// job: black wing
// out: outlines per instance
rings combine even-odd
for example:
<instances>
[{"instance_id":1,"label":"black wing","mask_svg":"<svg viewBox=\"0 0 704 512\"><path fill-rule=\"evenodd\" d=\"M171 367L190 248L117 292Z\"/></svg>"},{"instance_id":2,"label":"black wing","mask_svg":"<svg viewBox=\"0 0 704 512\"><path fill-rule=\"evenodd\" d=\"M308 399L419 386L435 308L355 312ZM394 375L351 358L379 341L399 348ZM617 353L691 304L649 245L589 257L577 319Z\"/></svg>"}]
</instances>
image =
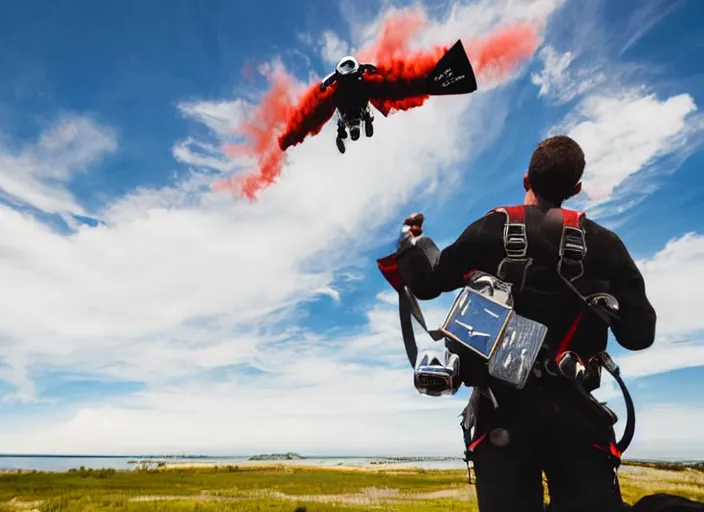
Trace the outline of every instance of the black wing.
<instances>
[{"instance_id":1,"label":"black wing","mask_svg":"<svg viewBox=\"0 0 704 512\"><path fill-rule=\"evenodd\" d=\"M365 79L365 83L369 97L376 100L401 100L424 96L467 94L477 91L477 84L474 71L460 39L443 55L443 56L429 73L420 73L416 75L400 77L391 77L384 73L368 75Z\"/></svg>"}]
</instances>

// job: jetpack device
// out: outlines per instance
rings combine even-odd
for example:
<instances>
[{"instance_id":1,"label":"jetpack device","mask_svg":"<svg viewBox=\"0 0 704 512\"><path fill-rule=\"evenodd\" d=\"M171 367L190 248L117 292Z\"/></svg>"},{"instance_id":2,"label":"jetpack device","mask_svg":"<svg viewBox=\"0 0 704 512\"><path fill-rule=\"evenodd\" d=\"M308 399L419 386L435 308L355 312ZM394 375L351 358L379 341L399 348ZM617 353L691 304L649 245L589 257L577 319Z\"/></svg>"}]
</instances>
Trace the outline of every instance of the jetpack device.
<instances>
[{"instance_id":1,"label":"jetpack device","mask_svg":"<svg viewBox=\"0 0 704 512\"><path fill-rule=\"evenodd\" d=\"M466 276L465 286L460 290L442 325L436 330L428 329L417 299L404 283L399 271L395 253L377 260L378 269L399 295L399 315L404 343L409 362L414 369L414 385L421 394L436 396L455 394L463 382L460 376L461 358L448 345L465 347L484 362L484 367L471 365L473 369L480 368L493 378L506 382L521 390L540 363L539 358L548 330L546 326L517 314L514 310L510 284L486 273L475 271ZM625 428L621 439L612 445L611 451L619 457L631 443L635 428L635 413L634 404L617 366L604 350L583 363L572 351L567 351L557 360L554 373L547 364L544 369L553 375L561 375L572 381L596 411L607 416L613 424L617 421L615 414L591 395L588 383L596 375L598 381L601 368L605 369L616 381L624 397L627 415ZM575 288L569 287L584 303L585 307L609 324L618 314L618 301L608 294L598 293L584 298ZM475 419L476 399L483 393L498 407L497 402L489 386L474 387L468 406L463 413L462 427L467 435ZM426 331L432 341L427 348L419 352L415 339L412 318Z\"/></svg>"},{"instance_id":2,"label":"jetpack device","mask_svg":"<svg viewBox=\"0 0 704 512\"><path fill-rule=\"evenodd\" d=\"M379 270L399 295L399 314L406 353L414 370L414 384L419 393L434 396L455 394L461 385L459 356L447 347L452 342L464 347L483 360L488 375L509 383L519 389L524 387L545 340L547 329L544 325L519 315L514 311L510 285L487 273L475 272L467 277L465 286L461 289L441 326L435 330L429 330L415 296L403 283L396 264L395 255L377 260ZM433 341L419 354L411 318L415 319Z\"/></svg>"}]
</instances>

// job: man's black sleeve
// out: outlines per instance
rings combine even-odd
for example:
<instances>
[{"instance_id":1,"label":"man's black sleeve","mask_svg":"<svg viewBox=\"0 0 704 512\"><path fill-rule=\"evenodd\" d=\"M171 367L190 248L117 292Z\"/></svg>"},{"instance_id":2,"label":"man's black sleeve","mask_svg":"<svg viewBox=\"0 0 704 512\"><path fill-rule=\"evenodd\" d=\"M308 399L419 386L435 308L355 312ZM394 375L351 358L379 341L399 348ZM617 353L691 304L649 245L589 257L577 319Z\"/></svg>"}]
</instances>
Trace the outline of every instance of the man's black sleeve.
<instances>
[{"instance_id":1,"label":"man's black sleeve","mask_svg":"<svg viewBox=\"0 0 704 512\"><path fill-rule=\"evenodd\" d=\"M482 218L467 227L455 242L441 251L431 239L425 236L418 239L414 245L399 250L397 257L398 268L405 284L418 299L425 300L434 299L442 293L454 290L463 286L465 274L478 267L483 250L482 245L482 232L487 218Z\"/></svg>"},{"instance_id":2,"label":"man's black sleeve","mask_svg":"<svg viewBox=\"0 0 704 512\"><path fill-rule=\"evenodd\" d=\"M619 301L619 320L612 325L612 330L618 343L625 348L631 350L641 350L649 347L654 343L657 315L647 296L643 276L620 238L613 233L612 244L616 260L611 285L611 293Z\"/></svg>"}]
</instances>

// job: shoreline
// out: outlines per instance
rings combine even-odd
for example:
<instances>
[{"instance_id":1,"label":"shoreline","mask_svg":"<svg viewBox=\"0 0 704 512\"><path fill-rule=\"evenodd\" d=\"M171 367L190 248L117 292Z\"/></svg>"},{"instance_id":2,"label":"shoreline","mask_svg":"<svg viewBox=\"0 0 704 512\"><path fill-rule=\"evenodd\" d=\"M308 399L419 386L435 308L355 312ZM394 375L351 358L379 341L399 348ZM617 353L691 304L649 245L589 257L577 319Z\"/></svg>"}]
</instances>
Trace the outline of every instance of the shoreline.
<instances>
[{"instance_id":1,"label":"shoreline","mask_svg":"<svg viewBox=\"0 0 704 512\"><path fill-rule=\"evenodd\" d=\"M313 471L317 470L324 471L352 471L375 472L392 470L419 471L458 471L461 469L451 468L426 468L410 464L386 463L380 463L364 465L326 465L306 464L302 462L292 463L286 460L276 461L246 461L233 463L203 462L182 462L166 463L159 469L166 470L197 469L217 469L238 468L241 470L265 470L269 469L274 470L280 469L289 470L302 470Z\"/></svg>"},{"instance_id":2,"label":"shoreline","mask_svg":"<svg viewBox=\"0 0 704 512\"><path fill-rule=\"evenodd\" d=\"M207 471L240 472L259 471L292 473L298 471L338 472L385 473L389 474L398 473L432 473L436 474L447 473L466 473L467 469L463 460L461 467L425 467L418 465L418 461L384 461L355 465L340 463L333 465L314 464L314 459L307 463L305 458L297 460L265 460L211 461L186 460L170 461L149 461L133 464L127 468L88 468L84 467L65 469L46 469L0 468L0 476L46 473L59 474L78 472L92 473L109 472L128 473L132 472ZM623 461L618 473L628 473L649 470L678 473L704 473L704 466L701 462L695 465L672 463L655 463L635 461Z\"/></svg>"}]
</instances>

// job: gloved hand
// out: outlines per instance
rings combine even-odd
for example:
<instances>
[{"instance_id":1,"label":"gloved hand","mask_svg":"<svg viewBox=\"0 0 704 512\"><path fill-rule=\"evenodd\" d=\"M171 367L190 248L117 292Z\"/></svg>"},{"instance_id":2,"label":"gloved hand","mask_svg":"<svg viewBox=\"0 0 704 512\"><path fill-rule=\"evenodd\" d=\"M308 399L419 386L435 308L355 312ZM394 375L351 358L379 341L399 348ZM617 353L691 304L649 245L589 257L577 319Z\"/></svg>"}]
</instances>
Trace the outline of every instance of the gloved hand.
<instances>
[{"instance_id":1,"label":"gloved hand","mask_svg":"<svg viewBox=\"0 0 704 512\"><path fill-rule=\"evenodd\" d=\"M423 231L422 225L424 221L424 215L421 213L416 213L409 216L404 219L403 225L401 231L403 236L409 236L418 237L422 235Z\"/></svg>"},{"instance_id":2,"label":"gloved hand","mask_svg":"<svg viewBox=\"0 0 704 512\"><path fill-rule=\"evenodd\" d=\"M415 245L415 241L422 236L423 232L422 225L424 221L424 215L421 213L416 213L407 217L404 220L401 230L401 235L398 244L398 249L401 250L409 247Z\"/></svg>"}]
</instances>

